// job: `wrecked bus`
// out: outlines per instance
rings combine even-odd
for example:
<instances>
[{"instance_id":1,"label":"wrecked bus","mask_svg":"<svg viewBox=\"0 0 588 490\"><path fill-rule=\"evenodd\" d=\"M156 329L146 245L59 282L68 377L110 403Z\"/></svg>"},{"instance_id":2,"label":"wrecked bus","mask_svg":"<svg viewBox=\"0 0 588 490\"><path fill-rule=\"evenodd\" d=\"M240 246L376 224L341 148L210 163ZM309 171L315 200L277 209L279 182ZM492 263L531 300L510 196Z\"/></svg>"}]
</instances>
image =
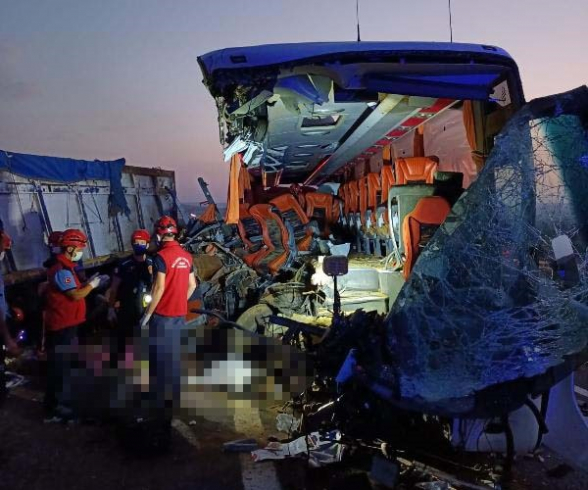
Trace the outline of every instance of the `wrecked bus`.
<instances>
[{"instance_id":1,"label":"wrecked bus","mask_svg":"<svg viewBox=\"0 0 588 490\"><path fill-rule=\"evenodd\" d=\"M440 214L434 217L437 221L478 176L501 128L525 102L516 64L504 50L491 46L432 43L361 43L314 43L225 49L199 57L205 84L215 99L219 114L221 143L225 146L225 160L232 160L230 173L234 191L229 193L228 221L237 224L246 249L246 264L275 276L287 262L292 249L308 254L312 233L319 238L328 238L334 226L340 240L351 243L354 251L366 257L388 257L386 266L374 268L351 264L352 273L343 279L343 285L363 283L365 288L347 287L342 299L343 311L353 310L359 302L367 310L389 311L416 258L411 246L405 249L404 218L424 199L417 212L441 202ZM293 226L295 240L288 246L288 234L279 222ZM278 221L270 206L282 213L283 220ZM358 282L352 277L363 273ZM428 223L429 232L436 223Z\"/></svg>"},{"instance_id":2,"label":"wrecked bus","mask_svg":"<svg viewBox=\"0 0 588 490\"><path fill-rule=\"evenodd\" d=\"M453 417L488 417L509 414L568 375L586 359L588 286L586 282L588 199L584 190L588 184L586 127L588 102L586 87L526 104L516 62L503 50L495 46L449 43L348 42L276 45L223 49L198 58L208 88L218 108L221 141L230 174L227 222L237 225L242 244L237 252L250 267L277 282L292 280L286 272L311 257L349 252L349 271L339 278L340 295L319 268L303 289L307 295L321 289L326 298L315 310L303 302L262 301L237 321L258 331L274 324L293 325L279 316L316 324L322 312L332 312L336 297L347 316L360 310L388 315L380 324L369 315L352 328L353 321L334 322L322 345L334 336L338 345L329 353L337 370L343 365L361 368L365 385L394 407Z\"/></svg>"}]
</instances>

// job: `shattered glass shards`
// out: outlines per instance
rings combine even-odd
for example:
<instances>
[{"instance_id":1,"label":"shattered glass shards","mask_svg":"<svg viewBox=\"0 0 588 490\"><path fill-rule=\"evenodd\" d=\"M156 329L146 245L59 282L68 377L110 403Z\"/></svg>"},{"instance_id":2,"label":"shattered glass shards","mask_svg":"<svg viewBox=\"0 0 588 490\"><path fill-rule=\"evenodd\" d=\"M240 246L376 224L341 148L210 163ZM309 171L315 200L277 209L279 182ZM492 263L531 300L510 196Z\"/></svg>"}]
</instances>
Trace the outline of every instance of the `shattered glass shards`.
<instances>
[{"instance_id":1,"label":"shattered glass shards","mask_svg":"<svg viewBox=\"0 0 588 490\"><path fill-rule=\"evenodd\" d=\"M387 321L389 347L398 364L400 401L438 407L452 400L464 399L485 388L521 378L537 376L587 348L588 335L588 88L582 87L571 92L532 101L511 119L497 138L493 150L477 180L457 202L447 220L422 253L410 277L393 306Z\"/></svg>"}]
</instances>

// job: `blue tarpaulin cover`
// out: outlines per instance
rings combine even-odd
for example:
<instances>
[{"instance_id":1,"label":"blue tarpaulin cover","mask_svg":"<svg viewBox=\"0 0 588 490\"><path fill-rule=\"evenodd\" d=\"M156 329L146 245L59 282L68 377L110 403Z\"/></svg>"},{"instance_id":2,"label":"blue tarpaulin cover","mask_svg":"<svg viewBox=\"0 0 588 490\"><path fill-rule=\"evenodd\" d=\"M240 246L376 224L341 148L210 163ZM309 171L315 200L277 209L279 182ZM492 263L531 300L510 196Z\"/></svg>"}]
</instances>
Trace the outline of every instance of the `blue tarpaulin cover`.
<instances>
[{"instance_id":1,"label":"blue tarpaulin cover","mask_svg":"<svg viewBox=\"0 0 588 490\"><path fill-rule=\"evenodd\" d=\"M122 212L129 216L130 210L126 201L121 181L122 169L125 164L125 159L123 158L112 161L89 161L66 158L42 156L14 153L0 150L0 170L7 170L15 174L25 177L37 179L45 179L58 182L74 182L86 180L109 180L111 192L110 197L110 210L111 214Z\"/></svg>"}]
</instances>

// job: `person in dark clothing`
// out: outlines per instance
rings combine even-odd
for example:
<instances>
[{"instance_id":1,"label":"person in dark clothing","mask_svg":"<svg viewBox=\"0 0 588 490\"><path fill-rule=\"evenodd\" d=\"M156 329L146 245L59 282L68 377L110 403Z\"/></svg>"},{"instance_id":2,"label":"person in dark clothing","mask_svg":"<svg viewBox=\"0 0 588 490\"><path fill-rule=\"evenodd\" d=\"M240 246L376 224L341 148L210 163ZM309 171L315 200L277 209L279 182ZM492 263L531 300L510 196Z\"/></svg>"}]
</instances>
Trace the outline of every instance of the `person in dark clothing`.
<instances>
[{"instance_id":1,"label":"person in dark clothing","mask_svg":"<svg viewBox=\"0 0 588 490\"><path fill-rule=\"evenodd\" d=\"M108 298L110 306L108 314L109 321L117 326L117 351L119 360L125 354L126 346L133 343L140 335L139 323L151 299L152 277L153 272L152 259L147 254L150 238L148 230L140 229L132 233L131 240L134 254L121 260L114 271L111 288L108 293Z\"/></svg>"},{"instance_id":2,"label":"person in dark clothing","mask_svg":"<svg viewBox=\"0 0 588 490\"><path fill-rule=\"evenodd\" d=\"M136 453L146 451L159 453L168 450L171 438L171 424L174 406L180 400L181 376L181 339L188 309L188 299L196 289L196 279L191 255L181 247L176 238L179 230L174 219L164 215L156 224L156 233L160 248L153 261L154 277L152 291L152 299L140 321L142 341L141 362L147 361L148 369L141 368L142 390L139 402L132 410L132 419L123 419L119 426L119 437L124 446Z\"/></svg>"}]
</instances>

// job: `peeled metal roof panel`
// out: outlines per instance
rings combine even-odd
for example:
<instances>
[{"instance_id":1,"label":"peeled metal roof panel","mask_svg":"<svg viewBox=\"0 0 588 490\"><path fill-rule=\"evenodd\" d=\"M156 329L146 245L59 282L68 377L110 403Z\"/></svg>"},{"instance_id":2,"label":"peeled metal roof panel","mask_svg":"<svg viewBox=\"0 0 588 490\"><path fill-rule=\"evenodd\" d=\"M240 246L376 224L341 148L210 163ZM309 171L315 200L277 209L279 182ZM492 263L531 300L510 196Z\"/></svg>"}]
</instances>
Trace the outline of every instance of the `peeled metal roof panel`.
<instances>
[{"instance_id":1,"label":"peeled metal roof panel","mask_svg":"<svg viewBox=\"0 0 588 490\"><path fill-rule=\"evenodd\" d=\"M417 42L318 42L310 43L271 44L247 47L240 47L228 48L207 53L198 58L206 76L212 75L216 70L240 68L248 68L287 63L304 59L327 55L341 54L379 52L428 52L437 53L444 52L455 53L492 54L511 59L510 55L504 50L498 47L463 43Z\"/></svg>"}]
</instances>

